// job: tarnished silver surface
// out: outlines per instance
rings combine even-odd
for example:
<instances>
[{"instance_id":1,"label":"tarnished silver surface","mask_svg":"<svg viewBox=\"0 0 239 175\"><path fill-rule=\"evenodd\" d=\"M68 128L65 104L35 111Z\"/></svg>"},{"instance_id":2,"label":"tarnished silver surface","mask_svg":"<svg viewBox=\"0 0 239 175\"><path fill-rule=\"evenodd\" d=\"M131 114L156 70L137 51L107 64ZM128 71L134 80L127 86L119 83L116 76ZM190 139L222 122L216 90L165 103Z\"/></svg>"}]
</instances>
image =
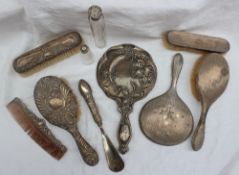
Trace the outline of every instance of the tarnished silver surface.
<instances>
[{"instance_id":1,"label":"tarnished silver surface","mask_svg":"<svg viewBox=\"0 0 239 175\"><path fill-rule=\"evenodd\" d=\"M71 90L68 86L62 79L52 76L48 76L40 79L37 83L34 90L34 97L36 105L40 112L46 120L52 124L62 128L68 131L74 138L76 142L84 161L89 165L95 165L98 161L98 154L90 145L81 135L78 130L77 125L77 117L79 113L78 103L75 96Z\"/></svg>"},{"instance_id":2,"label":"tarnished silver surface","mask_svg":"<svg viewBox=\"0 0 239 175\"><path fill-rule=\"evenodd\" d=\"M118 108L122 115L118 133L118 137L120 144L119 151L122 153L126 153L128 150L128 144L131 138L131 127L129 119L129 114L131 113L133 105L136 101L141 99L147 95L151 91L154 86L156 81L157 73L156 67L149 53L142 49L134 45L130 44L123 44L112 47L106 51L99 61L97 68L97 79L100 86L103 90L107 96L115 100L118 104Z\"/></svg>"},{"instance_id":3,"label":"tarnished silver surface","mask_svg":"<svg viewBox=\"0 0 239 175\"><path fill-rule=\"evenodd\" d=\"M73 54L75 49L80 48L83 53L87 53L88 50L84 49L88 47L88 46L84 44L83 40L80 34L76 32L71 32L66 34L52 40L40 46L21 55L14 60L13 65L14 70L19 73L23 73L27 72L44 63L51 61L60 56L66 55L71 55L72 52Z\"/></svg>"},{"instance_id":4,"label":"tarnished silver surface","mask_svg":"<svg viewBox=\"0 0 239 175\"><path fill-rule=\"evenodd\" d=\"M230 45L228 41L226 39L222 38L204 35L197 34L184 31L170 31L169 33L168 31L167 38L168 42L174 45L182 47L195 49L213 52L223 53L228 51L230 49Z\"/></svg>"},{"instance_id":5,"label":"tarnished silver surface","mask_svg":"<svg viewBox=\"0 0 239 175\"><path fill-rule=\"evenodd\" d=\"M181 54L176 54L173 59L172 72L172 81L171 86L167 92L162 95L151 100L145 104L141 111L139 120L141 129L146 136L151 140L159 144L166 145L173 145L178 144L182 142L187 139L191 132L193 127L193 120L192 115L189 109L185 103L181 99L178 95L176 90L176 86L178 78L182 68L183 62L183 58Z\"/></svg>"},{"instance_id":6,"label":"tarnished silver surface","mask_svg":"<svg viewBox=\"0 0 239 175\"><path fill-rule=\"evenodd\" d=\"M192 141L192 147L195 151L199 150L202 146L204 141L205 131L205 125L207 113L210 107L224 91L225 90L229 80L229 67L224 57L219 54L214 53L208 55L203 58L202 57L202 62L201 62L196 74L196 88L200 96L201 106L202 104L201 116L198 124L193 136Z\"/></svg>"},{"instance_id":7,"label":"tarnished silver surface","mask_svg":"<svg viewBox=\"0 0 239 175\"><path fill-rule=\"evenodd\" d=\"M111 141L104 131L101 117L97 106L95 102L92 94L92 90L89 84L84 80L80 80L79 84L79 88L80 92L84 98L87 103L87 104L89 107L93 117L96 123L100 129L101 131L103 146L105 153L105 154L107 161L109 167L112 171L117 172L121 171L124 167L124 163L117 151L113 145Z\"/></svg>"}]
</instances>

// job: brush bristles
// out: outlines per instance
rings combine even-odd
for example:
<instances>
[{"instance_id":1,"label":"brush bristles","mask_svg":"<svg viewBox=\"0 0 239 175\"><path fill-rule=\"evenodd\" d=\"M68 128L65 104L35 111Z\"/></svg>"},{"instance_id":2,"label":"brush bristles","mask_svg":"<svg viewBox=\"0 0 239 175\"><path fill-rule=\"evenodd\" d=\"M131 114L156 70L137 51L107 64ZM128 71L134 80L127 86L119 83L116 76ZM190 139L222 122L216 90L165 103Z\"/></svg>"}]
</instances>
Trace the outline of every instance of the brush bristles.
<instances>
[{"instance_id":1,"label":"brush bristles","mask_svg":"<svg viewBox=\"0 0 239 175\"><path fill-rule=\"evenodd\" d=\"M46 126L41 119L37 119L34 113L33 113L28 109L26 107L18 98L15 98L14 100L10 102L7 106L8 109L11 113L14 118L17 122L29 136L45 150L51 155L58 160L63 156L66 151L66 148L57 140ZM40 122L40 125L44 127L44 130L42 129L38 126ZM43 132L46 130L48 131Z\"/></svg>"}]
</instances>

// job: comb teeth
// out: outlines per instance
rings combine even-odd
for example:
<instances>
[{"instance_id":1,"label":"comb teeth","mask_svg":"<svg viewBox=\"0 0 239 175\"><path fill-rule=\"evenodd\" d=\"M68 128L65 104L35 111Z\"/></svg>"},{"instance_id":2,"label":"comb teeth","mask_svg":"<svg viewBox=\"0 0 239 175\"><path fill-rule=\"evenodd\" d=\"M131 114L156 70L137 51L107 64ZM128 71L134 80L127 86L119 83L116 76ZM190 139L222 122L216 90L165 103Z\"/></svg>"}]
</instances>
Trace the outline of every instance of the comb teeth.
<instances>
[{"instance_id":1,"label":"comb teeth","mask_svg":"<svg viewBox=\"0 0 239 175\"><path fill-rule=\"evenodd\" d=\"M57 139L55 137L48 127L47 126L45 122L45 120L38 118L33 112L29 110L25 104L18 98L16 98L10 102L7 106L8 110L10 111L14 118L17 122L30 137L52 156L58 160L62 158L66 151L67 150L65 146Z\"/></svg>"}]
</instances>

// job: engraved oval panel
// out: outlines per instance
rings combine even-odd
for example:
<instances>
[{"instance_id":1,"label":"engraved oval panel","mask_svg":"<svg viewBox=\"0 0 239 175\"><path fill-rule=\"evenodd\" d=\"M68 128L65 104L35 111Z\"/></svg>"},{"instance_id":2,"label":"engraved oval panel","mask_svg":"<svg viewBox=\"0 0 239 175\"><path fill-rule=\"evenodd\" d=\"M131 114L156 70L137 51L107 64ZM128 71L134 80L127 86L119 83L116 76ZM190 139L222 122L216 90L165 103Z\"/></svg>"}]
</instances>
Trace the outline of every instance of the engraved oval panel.
<instances>
[{"instance_id":1,"label":"engraved oval panel","mask_svg":"<svg viewBox=\"0 0 239 175\"><path fill-rule=\"evenodd\" d=\"M64 107L64 100L59 98L53 98L49 100L49 104L53 109L57 109L61 107Z\"/></svg>"}]
</instances>

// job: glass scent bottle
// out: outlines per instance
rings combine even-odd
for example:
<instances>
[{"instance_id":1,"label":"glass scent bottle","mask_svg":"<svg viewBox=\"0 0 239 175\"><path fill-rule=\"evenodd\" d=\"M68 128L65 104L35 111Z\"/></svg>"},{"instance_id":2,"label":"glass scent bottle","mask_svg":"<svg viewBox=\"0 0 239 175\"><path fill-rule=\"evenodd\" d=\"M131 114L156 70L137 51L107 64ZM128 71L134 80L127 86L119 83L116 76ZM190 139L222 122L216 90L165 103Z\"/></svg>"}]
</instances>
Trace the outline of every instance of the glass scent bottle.
<instances>
[{"instance_id":1,"label":"glass scent bottle","mask_svg":"<svg viewBox=\"0 0 239 175\"><path fill-rule=\"evenodd\" d=\"M88 17L92 34L93 35L96 47L101 48L105 47L106 43L105 36L105 24L104 17L102 11L102 9L98 6L94 6L96 5L92 6L91 6L88 11Z\"/></svg>"},{"instance_id":2,"label":"glass scent bottle","mask_svg":"<svg viewBox=\"0 0 239 175\"><path fill-rule=\"evenodd\" d=\"M83 64L90 65L88 64L92 64L94 60L93 59L93 55L91 51L88 46L84 44L83 46L82 44L81 51L82 55L81 56Z\"/></svg>"}]
</instances>

